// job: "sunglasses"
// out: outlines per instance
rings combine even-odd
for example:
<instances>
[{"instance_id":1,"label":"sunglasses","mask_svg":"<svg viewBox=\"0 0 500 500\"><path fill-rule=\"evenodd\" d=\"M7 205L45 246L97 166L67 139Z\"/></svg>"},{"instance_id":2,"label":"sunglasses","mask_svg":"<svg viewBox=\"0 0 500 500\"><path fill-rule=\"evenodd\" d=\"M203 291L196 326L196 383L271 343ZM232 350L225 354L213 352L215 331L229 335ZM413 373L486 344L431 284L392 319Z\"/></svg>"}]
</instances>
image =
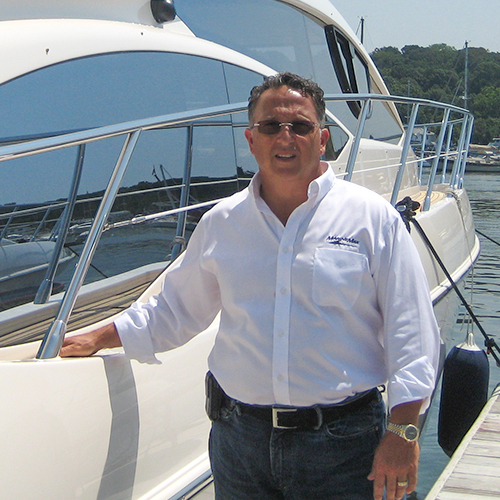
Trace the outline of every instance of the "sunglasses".
<instances>
[{"instance_id":1,"label":"sunglasses","mask_svg":"<svg viewBox=\"0 0 500 500\"><path fill-rule=\"evenodd\" d=\"M303 121L285 122L281 123L277 121L263 121L254 124L249 128L253 128L257 127L259 132L268 135L274 135L278 134L283 126L289 127L289 130L295 134L301 136L305 136L312 132L315 128L320 126L320 124L307 121Z\"/></svg>"}]
</instances>

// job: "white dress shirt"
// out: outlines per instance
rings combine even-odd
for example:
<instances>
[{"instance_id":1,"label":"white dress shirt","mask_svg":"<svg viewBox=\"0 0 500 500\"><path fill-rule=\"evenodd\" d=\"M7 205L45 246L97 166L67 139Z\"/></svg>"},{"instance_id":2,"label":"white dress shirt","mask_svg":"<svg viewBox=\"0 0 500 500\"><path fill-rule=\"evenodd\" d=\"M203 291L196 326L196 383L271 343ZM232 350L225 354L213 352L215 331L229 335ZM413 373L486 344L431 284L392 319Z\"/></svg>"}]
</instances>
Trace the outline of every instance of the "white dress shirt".
<instances>
[{"instance_id":1,"label":"white dress shirt","mask_svg":"<svg viewBox=\"0 0 500 500\"><path fill-rule=\"evenodd\" d=\"M329 167L324 174L310 184L307 201L293 212L284 226L261 198L259 175L255 176L248 188L217 205L203 217L192 235L185 253L170 267L161 292L146 304L134 304L117 319L116 325L127 355L141 361L154 362L156 353L180 346L208 326L220 311L220 326L209 360L210 369L228 395L249 404L305 406L334 403L378 385L387 384L390 406L422 399L428 401L434 387L439 349L439 336L430 298L428 285L415 247L402 220L394 208L380 196L362 187L336 178Z\"/></svg>"}]
</instances>

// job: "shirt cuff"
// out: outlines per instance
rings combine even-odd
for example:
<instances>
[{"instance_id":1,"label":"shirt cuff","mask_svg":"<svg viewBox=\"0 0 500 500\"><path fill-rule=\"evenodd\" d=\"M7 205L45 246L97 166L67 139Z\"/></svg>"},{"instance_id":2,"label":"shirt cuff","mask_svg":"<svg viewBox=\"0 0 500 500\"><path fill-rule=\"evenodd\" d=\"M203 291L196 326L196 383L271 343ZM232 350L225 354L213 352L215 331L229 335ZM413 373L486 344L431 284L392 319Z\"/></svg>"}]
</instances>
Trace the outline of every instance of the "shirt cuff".
<instances>
[{"instance_id":1,"label":"shirt cuff","mask_svg":"<svg viewBox=\"0 0 500 500\"><path fill-rule=\"evenodd\" d=\"M128 358L137 360L142 363L155 364L161 364L161 362L156 356L151 337L142 329L137 329L127 314L122 314L116 318L114 322L125 352Z\"/></svg>"},{"instance_id":2,"label":"shirt cuff","mask_svg":"<svg viewBox=\"0 0 500 500\"><path fill-rule=\"evenodd\" d=\"M436 372L432 366L422 358L415 361L403 369L397 372L388 384L388 405L390 411L396 405L422 400L421 414L425 412L429 406L435 385Z\"/></svg>"}]
</instances>

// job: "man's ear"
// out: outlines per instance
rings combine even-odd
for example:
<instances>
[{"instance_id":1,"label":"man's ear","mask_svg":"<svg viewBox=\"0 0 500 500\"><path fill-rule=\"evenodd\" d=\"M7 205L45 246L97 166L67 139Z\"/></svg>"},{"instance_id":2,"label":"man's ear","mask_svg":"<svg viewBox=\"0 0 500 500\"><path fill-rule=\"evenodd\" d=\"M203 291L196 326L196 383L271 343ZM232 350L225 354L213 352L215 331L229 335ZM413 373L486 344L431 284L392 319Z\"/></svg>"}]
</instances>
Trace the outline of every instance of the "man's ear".
<instances>
[{"instance_id":1,"label":"man's ear","mask_svg":"<svg viewBox=\"0 0 500 500\"><path fill-rule=\"evenodd\" d=\"M326 151L326 148L328 140L330 136L329 131L327 128L322 128L320 134L320 151L322 156Z\"/></svg>"},{"instance_id":2,"label":"man's ear","mask_svg":"<svg viewBox=\"0 0 500 500\"><path fill-rule=\"evenodd\" d=\"M254 154L253 147L253 134L251 129L247 128L246 130L245 128L245 136L249 145L250 152L253 154Z\"/></svg>"}]
</instances>

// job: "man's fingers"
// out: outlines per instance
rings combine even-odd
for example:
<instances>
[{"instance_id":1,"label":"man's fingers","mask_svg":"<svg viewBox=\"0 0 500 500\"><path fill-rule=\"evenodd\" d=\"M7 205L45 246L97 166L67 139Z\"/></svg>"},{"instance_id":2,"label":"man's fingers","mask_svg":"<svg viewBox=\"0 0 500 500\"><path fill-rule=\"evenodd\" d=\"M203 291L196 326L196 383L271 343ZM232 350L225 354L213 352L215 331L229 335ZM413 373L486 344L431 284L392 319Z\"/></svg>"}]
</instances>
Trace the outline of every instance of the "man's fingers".
<instances>
[{"instance_id":1,"label":"man's fingers","mask_svg":"<svg viewBox=\"0 0 500 500\"><path fill-rule=\"evenodd\" d=\"M369 480L374 481L373 488L374 500L383 500L384 496L385 484L385 475L376 474L373 470L368 477Z\"/></svg>"},{"instance_id":2,"label":"man's fingers","mask_svg":"<svg viewBox=\"0 0 500 500\"><path fill-rule=\"evenodd\" d=\"M407 493L411 493L416 490L418 478L416 474L412 474L408 476L409 481L408 482Z\"/></svg>"},{"instance_id":3,"label":"man's fingers","mask_svg":"<svg viewBox=\"0 0 500 500\"><path fill-rule=\"evenodd\" d=\"M65 338L60 354L61 357L83 357L92 355L104 348L109 348L120 347L122 344L114 323L111 323L96 330L86 333Z\"/></svg>"},{"instance_id":4,"label":"man's fingers","mask_svg":"<svg viewBox=\"0 0 500 500\"><path fill-rule=\"evenodd\" d=\"M372 471L372 472L368 477L369 480L374 481L374 485L373 489L374 493L374 500L399 500L404 497L405 493L408 494L414 492L417 484L416 476L410 475L406 478L401 478L387 477L382 474L378 475ZM384 491L386 496L384 498Z\"/></svg>"},{"instance_id":5,"label":"man's fingers","mask_svg":"<svg viewBox=\"0 0 500 500\"><path fill-rule=\"evenodd\" d=\"M402 499L407 492L408 484L409 484L407 480L403 479L387 478L387 481L385 487L386 493L386 497L373 495L375 499L384 498L387 500L398 500Z\"/></svg>"},{"instance_id":6,"label":"man's fingers","mask_svg":"<svg viewBox=\"0 0 500 500\"><path fill-rule=\"evenodd\" d=\"M404 497L404 496L407 491L407 490L409 483L407 479L403 479L398 479L396 483L396 491L395 498L398 500Z\"/></svg>"},{"instance_id":7,"label":"man's fingers","mask_svg":"<svg viewBox=\"0 0 500 500\"><path fill-rule=\"evenodd\" d=\"M77 339L68 338L64 343L61 349L60 354L61 357L74 357L76 356L83 357L91 355L95 353L95 348L94 348L85 342L80 341Z\"/></svg>"}]
</instances>

